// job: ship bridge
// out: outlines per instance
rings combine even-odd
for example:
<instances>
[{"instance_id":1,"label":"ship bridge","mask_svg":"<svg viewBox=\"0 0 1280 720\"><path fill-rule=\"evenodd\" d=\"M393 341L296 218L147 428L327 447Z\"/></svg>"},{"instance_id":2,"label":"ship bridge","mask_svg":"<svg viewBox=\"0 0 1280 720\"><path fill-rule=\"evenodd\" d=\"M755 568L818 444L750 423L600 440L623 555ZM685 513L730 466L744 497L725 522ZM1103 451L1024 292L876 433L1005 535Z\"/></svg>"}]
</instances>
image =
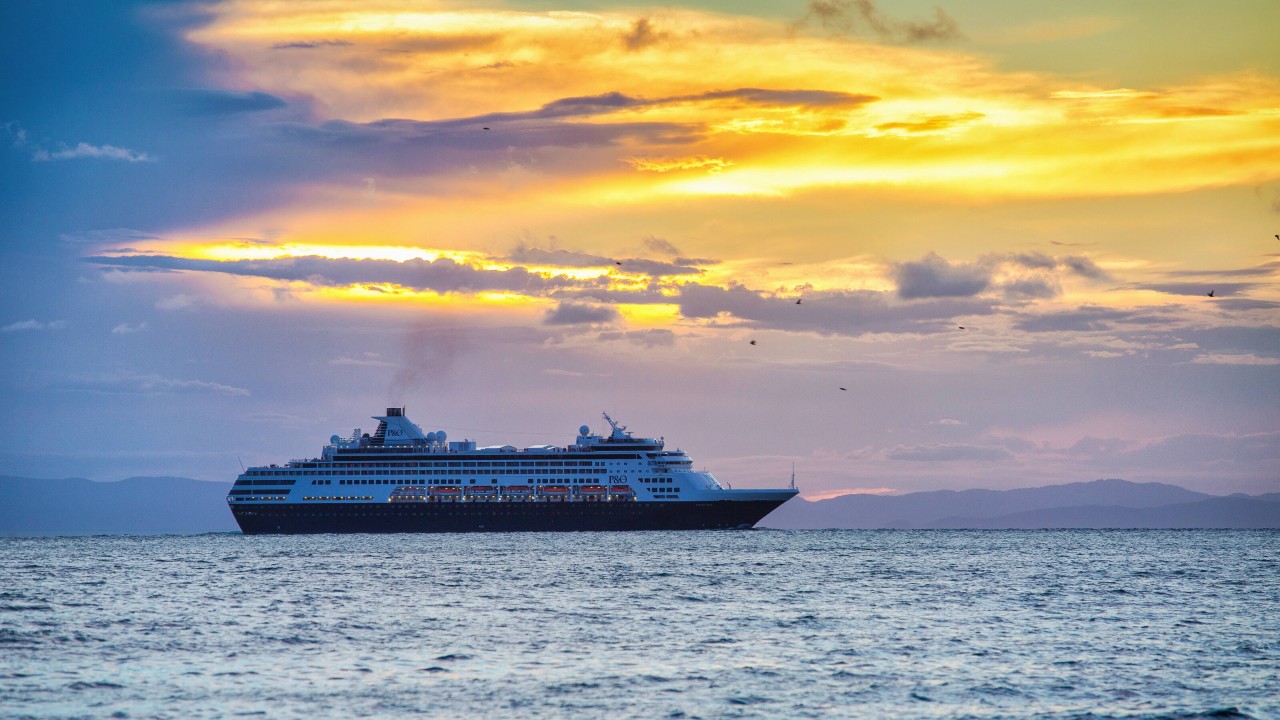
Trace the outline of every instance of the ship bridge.
<instances>
[{"instance_id":1,"label":"ship bridge","mask_svg":"<svg viewBox=\"0 0 1280 720\"><path fill-rule=\"evenodd\" d=\"M607 437L591 433L589 427L584 425L579 428L579 434L574 445L569 448L576 451L611 451L624 450L647 451L659 451L663 449L665 442L664 438L655 439L651 438L634 438L626 426L620 425L606 413L601 414L611 428L611 432Z\"/></svg>"}]
</instances>

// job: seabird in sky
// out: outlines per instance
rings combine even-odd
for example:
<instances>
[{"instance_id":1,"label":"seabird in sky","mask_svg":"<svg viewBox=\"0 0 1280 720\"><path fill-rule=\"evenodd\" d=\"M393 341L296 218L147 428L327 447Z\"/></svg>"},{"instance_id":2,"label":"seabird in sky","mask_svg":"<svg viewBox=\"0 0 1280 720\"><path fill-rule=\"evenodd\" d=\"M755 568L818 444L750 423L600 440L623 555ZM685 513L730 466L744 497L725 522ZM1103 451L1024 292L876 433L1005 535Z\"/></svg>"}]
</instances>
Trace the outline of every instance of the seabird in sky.
<instances>
[{"instance_id":1,"label":"seabird in sky","mask_svg":"<svg viewBox=\"0 0 1280 720\"><path fill-rule=\"evenodd\" d=\"M757 344L757 341L753 339L749 341L749 344L754 346L755 345Z\"/></svg>"},{"instance_id":2,"label":"seabird in sky","mask_svg":"<svg viewBox=\"0 0 1280 720\"><path fill-rule=\"evenodd\" d=\"M1216 291L1212 290L1207 293L1207 296L1212 298L1213 297L1215 296L1215 292Z\"/></svg>"}]
</instances>

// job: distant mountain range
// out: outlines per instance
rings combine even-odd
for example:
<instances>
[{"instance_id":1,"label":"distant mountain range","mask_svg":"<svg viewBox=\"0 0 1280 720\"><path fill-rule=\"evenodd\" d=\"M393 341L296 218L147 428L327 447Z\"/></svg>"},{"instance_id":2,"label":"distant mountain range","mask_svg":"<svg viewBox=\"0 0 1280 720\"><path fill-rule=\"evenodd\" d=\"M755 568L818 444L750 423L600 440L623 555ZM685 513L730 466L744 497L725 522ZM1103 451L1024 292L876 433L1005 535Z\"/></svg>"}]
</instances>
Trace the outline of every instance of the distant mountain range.
<instances>
[{"instance_id":1,"label":"distant mountain range","mask_svg":"<svg viewBox=\"0 0 1280 720\"><path fill-rule=\"evenodd\" d=\"M1280 528L1280 494L1213 496L1162 483L1135 483L1115 479L1023 489L920 492L895 496L853 494L820 501L791 500L765 518L759 526L780 529L935 529L1142 528ZM135 477L116 482L95 482L84 479L34 479L0 476L0 536L112 534L185 534L238 531L225 500L230 484L173 477Z\"/></svg>"},{"instance_id":2,"label":"distant mountain range","mask_svg":"<svg viewBox=\"0 0 1280 720\"><path fill-rule=\"evenodd\" d=\"M782 529L964 529L1117 528L1280 528L1280 494L1213 496L1162 483L1136 483L1115 479L1010 490L978 490L921 492L894 496L851 494L820 501L793 499L762 520L759 526Z\"/></svg>"},{"instance_id":3,"label":"distant mountain range","mask_svg":"<svg viewBox=\"0 0 1280 720\"><path fill-rule=\"evenodd\" d=\"M135 477L115 482L96 482L81 478L59 479L34 479L0 476L0 535L167 534L189 534L239 530L225 502L231 482L209 482L177 477Z\"/></svg>"}]
</instances>

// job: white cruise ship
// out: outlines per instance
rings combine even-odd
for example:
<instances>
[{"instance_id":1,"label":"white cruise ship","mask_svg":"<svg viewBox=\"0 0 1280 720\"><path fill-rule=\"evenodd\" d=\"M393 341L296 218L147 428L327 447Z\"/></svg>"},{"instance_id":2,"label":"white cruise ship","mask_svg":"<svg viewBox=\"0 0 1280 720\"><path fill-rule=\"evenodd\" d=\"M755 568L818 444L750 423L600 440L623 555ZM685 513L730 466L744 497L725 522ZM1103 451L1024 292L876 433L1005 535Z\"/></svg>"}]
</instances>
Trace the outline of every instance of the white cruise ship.
<instances>
[{"instance_id":1,"label":"white cruise ship","mask_svg":"<svg viewBox=\"0 0 1280 720\"><path fill-rule=\"evenodd\" d=\"M474 440L449 441L444 431L425 433L405 416L403 408L388 408L372 435L357 430L349 437L332 436L319 457L248 469L238 477L226 501L245 534L265 533L649 530L751 528L768 513L798 493L795 489L728 489L707 472L694 470L690 459L682 450L667 450L663 439L637 438L605 414L609 435L597 435L584 425L571 445L502 446L476 447Z\"/></svg>"}]
</instances>

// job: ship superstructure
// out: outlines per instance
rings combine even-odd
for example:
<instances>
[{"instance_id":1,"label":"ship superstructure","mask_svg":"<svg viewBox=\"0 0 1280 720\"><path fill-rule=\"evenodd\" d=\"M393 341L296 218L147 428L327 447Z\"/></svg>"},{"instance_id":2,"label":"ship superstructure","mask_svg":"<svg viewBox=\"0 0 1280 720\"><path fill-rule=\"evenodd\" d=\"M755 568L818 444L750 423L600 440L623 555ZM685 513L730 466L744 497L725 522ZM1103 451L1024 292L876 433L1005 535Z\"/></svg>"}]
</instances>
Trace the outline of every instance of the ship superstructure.
<instances>
[{"instance_id":1,"label":"ship superstructure","mask_svg":"<svg viewBox=\"0 0 1280 720\"><path fill-rule=\"evenodd\" d=\"M450 441L444 431L425 432L405 416L403 408L388 408L372 435L356 430L350 437L332 436L319 457L247 469L236 481L226 500L244 533L527 531L749 528L796 493L795 489L737 490L726 488L708 472L693 470L691 459L682 450L666 450L664 439L638 438L604 413L608 435L595 434L584 424L568 446L537 445L520 448L510 445L479 447L472 440Z\"/></svg>"}]
</instances>

